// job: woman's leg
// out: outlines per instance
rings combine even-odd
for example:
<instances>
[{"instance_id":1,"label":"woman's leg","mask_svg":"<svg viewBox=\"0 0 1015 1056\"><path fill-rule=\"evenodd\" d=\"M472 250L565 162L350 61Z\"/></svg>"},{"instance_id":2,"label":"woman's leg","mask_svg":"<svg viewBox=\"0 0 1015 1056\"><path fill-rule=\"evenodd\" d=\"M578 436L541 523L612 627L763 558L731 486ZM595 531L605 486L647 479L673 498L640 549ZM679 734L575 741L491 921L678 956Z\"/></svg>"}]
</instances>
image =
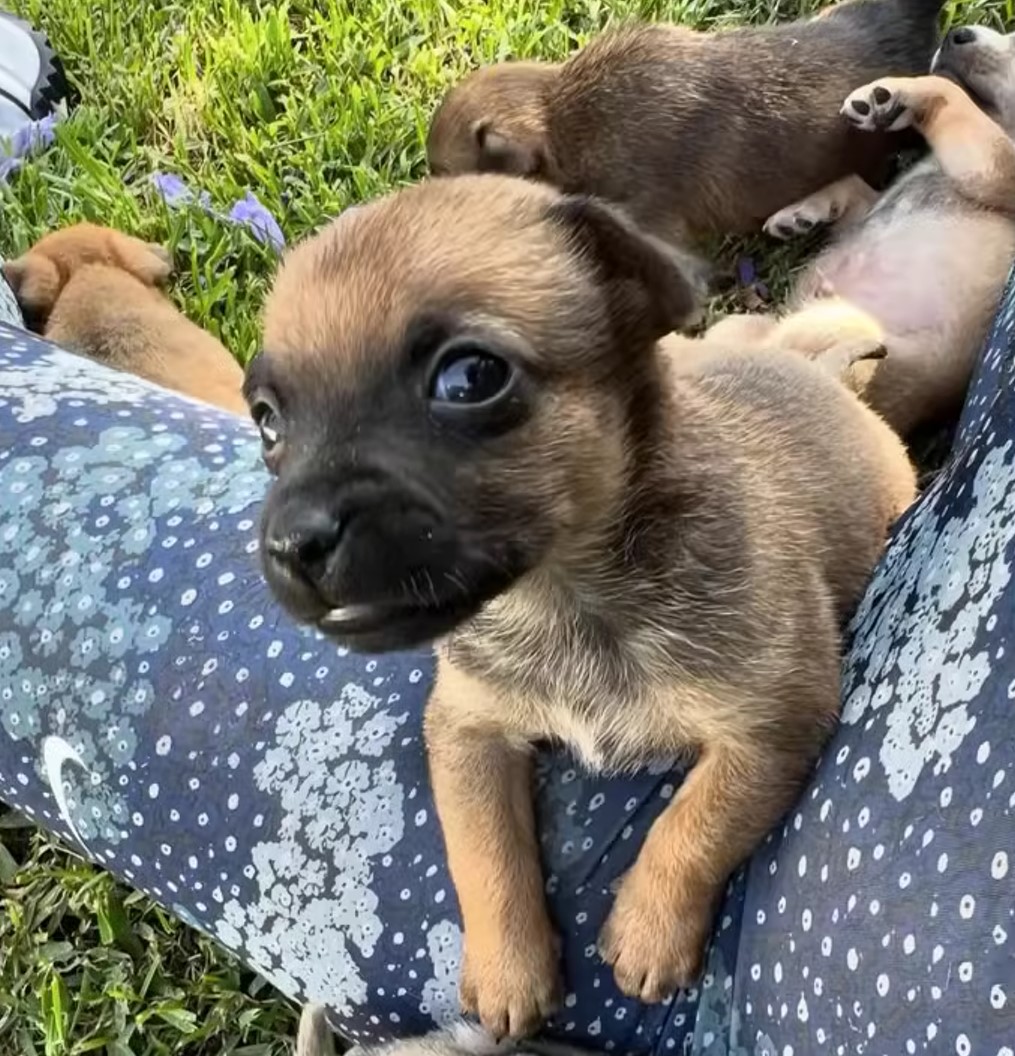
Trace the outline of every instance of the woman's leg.
<instances>
[{"instance_id":1,"label":"woman's leg","mask_svg":"<svg viewBox=\"0 0 1015 1056\"><path fill-rule=\"evenodd\" d=\"M351 655L290 622L267 592L258 563L257 512L267 480L254 430L244 422L59 351L25 333L0 329L0 796L230 948L297 1000L324 1000L347 1035L367 1039L422 1032L456 1012L461 930L425 769L420 722L434 669L430 652L371 657ZM611 886L633 860L643 835L675 789L665 772L612 781L589 781L564 758L543 759L538 775L542 846L551 903L565 938L566 1002L553 1028L559 1036L622 1052L679 1042L693 1024L694 994L649 1009L622 999L594 946L612 899ZM729 919L722 946L732 951L736 932Z\"/></svg>"},{"instance_id":2,"label":"woman's leg","mask_svg":"<svg viewBox=\"0 0 1015 1056\"><path fill-rule=\"evenodd\" d=\"M842 723L798 808L751 863L740 948L730 985L736 998L713 1015L709 990L699 1011L694 1052L708 1052L701 1039L709 1029L736 1053L981 1053L1009 1056L1015 1047L1015 477L1015 287L1009 286L973 384L950 461L918 504L904 517L853 621L844 671Z\"/></svg>"},{"instance_id":3,"label":"woman's leg","mask_svg":"<svg viewBox=\"0 0 1015 1056\"><path fill-rule=\"evenodd\" d=\"M23 320L14 293L5 279L2 270L3 258L0 254L0 323L5 323L17 327L23 326Z\"/></svg>"}]
</instances>

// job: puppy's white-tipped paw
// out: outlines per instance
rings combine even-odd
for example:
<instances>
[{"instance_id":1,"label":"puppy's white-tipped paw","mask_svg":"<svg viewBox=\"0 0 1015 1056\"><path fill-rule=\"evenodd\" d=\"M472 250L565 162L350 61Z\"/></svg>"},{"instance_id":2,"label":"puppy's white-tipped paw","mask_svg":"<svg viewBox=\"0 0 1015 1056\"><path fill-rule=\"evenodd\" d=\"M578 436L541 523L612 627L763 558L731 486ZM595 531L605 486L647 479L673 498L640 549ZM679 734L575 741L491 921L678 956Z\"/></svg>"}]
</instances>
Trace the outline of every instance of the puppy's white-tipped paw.
<instances>
[{"instance_id":1,"label":"puppy's white-tipped paw","mask_svg":"<svg viewBox=\"0 0 1015 1056\"><path fill-rule=\"evenodd\" d=\"M837 217L829 208L818 208L815 204L805 200L787 207L772 215L765 223L763 229L768 236L783 240L787 240L809 234L815 228L834 221Z\"/></svg>"},{"instance_id":2,"label":"puppy's white-tipped paw","mask_svg":"<svg viewBox=\"0 0 1015 1056\"><path fill-rule=\"evenodd\" d=\"M914 114L904 99L901 91L886 82L882 81L866 85L852 92L846 99L840 113L857 128L864 131L899 131L914 124Z\"/></svg>"}]
</instances>

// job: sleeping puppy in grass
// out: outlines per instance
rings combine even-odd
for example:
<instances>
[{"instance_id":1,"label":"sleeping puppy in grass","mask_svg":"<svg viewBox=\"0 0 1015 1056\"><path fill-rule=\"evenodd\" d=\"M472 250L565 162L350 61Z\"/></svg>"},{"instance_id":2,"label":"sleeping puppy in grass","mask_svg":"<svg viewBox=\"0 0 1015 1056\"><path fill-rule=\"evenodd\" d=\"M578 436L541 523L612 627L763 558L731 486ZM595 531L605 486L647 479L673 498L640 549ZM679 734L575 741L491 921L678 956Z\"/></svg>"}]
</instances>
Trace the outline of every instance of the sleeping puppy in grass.
<instances>
[{"instance_id":1,"label":"sleeping puppy in grass","mask_svg":"<svg viewBox=\"0 0 1015 1056\"><path fill-rule=\"evenodd\" d=\"M247 414L242 394L243 370L220 342L181 314L162 291L172 272L172 261L165 248L104 227L82 223L46 235L24 255L3 265L4 275L15 293L28 326L68 350L230 411Z\"/></svg>"},{"instance_id":2,"label":"sleeping puppy in grass","mask_svg":"<svg viewBox=\"0 0 1015 1056\"><path fill-rule=\"evenodd\" d=\"M617 772L685 754L696 761L678 794L654 824L601 932L601 951L625 994L656 1002L697 978L715 906L730 875L793 803L835 721L839 704L840 625L863 590L893 521L914 496L914 473L899 438L827 371L795 353L713 355L678 373L658 342L696 310L698 296L679 254L607 205L517 178L485 174L427 181L346 214L286 257L266 307L264 350L248 367L246 390L274 481L263 511L262 552L268 584L291 613L348 646L367 653L440 641L438 674L425 725L432 784L465 929L462 1001L495 1036L531 1033L554 1008L558 992L558 947L544 897L531 799L533 745L547 740L568 748L592 771Z\"/></svg>"},{"instance_id":3,"label":"sleeping puppy in grass","mask_svg":"<svg viewBox=\"0 0 1015 1056\"><path fill-rule=\"evenodd\" d=\"M850 372L851 384L902 435L953 416L961 407L978 352L996 309L1015 251L1015 38L983 27L961 27L949 33L934 61L934 76L882 79L853 90L840 107L845 120L863 133L911 127L921 132L932 153L902 176L880 197L856 175L849 176L775 214L765 226L777 237L792 237L824 224L834 224L832 242L799 277L784 320L739 324L754 327L760 343L822 355L833 343L852 340L856 347L880 345L886 354L879 362L858 363Z\"/></svg>"},{"instance_id":4,"label":"sleeping puppy in grass","mask_svg":"<svg viewBox=\"0 0 1015 1056\"><path fill-rule=\"evenodd\" d=\"M842 98L857 85L876 77L922 73L927 69L938 40L937 23L943 0L853 0L835 5L816 17L783 24L702 34L670 24L639 24L604 33L564 63L508 62L479 69L450 91L434 116L428 139L429 164L433 173L501 172L544 180L565 191L593 194L625 207L635 221L651 233L678 243L709 236L755 232L776 210L853 171L876 183L886 175L888 156L905 141L885 130L873 136L858 132L837 118Z\"/></svg>"}]
</instances>

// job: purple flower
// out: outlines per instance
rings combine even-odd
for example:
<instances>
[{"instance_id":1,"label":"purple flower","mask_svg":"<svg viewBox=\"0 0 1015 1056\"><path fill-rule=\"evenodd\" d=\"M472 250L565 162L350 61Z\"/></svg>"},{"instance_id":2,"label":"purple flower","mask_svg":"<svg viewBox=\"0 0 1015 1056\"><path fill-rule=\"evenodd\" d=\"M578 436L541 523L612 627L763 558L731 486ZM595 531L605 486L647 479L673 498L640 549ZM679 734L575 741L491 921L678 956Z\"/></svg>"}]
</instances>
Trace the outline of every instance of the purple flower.
<instances>
[{"instance_id":1,"label":"purple flower","mask_svg":"<svg viewBox=\"0 0 1015 1056\"><path fill-rule=\"evenodd\" d=\"M277 251L285 247L285 238L276 220L252 192L248 190L243 197L234 204L228 215L227 219L234 223L246 227L259 242L269 245Z\"/></svg>"},{"instance_id":2,"label":"purple flower","mask_svg":"<svg viewBox=\"0 0 1015 1056\"><path fill-rule=\"evenodd\" d=\"M196 204L208 213L213 213L209 192L203 191L197 196L177 175L169 173L154 173L150 178L152 185L168 207L176 209L192 204Z\"/></svg>"},{"instance_id":3,"label":"purple flower","mask_svg":"<svg viewBox=\"0 0 1015 1056\"><path fill-rule=\"evenodd\" d=\"M236 201L227 215L220 214L212 205L209 193L205 190L197 194L179 177L170 173L156 172L150 178L152 185L169 208L178 209L196 205L209 215L246 228L260 242L280 251L285 245L285 238L276 220L251 191L247 191L242 199Z\"/></svg>"},{"instance_id":4,"label":"purple flower","mask_svg":"<svg viewBox=\"0 0 1015 1056\"><path fill-rule=\"evenodd\" d=\"M10 157L0 157L0 182L7 182L16 171L22 167L23 163L22 159Z\"/></svg>"},{"instance_id":5,"label":"purple flower","mask_svg":"<svg viewBox=\"0 0 1015 1056\"><path fill-rule=\"evenodd\" d=\"M7 142L0 141L0 181L5 181L22 166L24 160L33 154L50 146L55 140L55 126L58 115L52 114L37 121L29 122L19 128Z\"/></svg>"},{"instance_id":6,"label":"purple flower","mask_svg":"<svg viewBox=\"0 0 1015 1056\"><path fill-rule=\"evenodd\" d=\"M56 137L55 128L57 117L55 113L47 116L37 121L30 122L20 128L15 134L12 140L12 153L16 156L24 157L48 147L54 142Z\"/></svg>"},{"instance_id":7,"label":"purple flower","mask_svg":"<svg viewBox=\"0 0 1015 1056\"><path fill-rule=\"evenodd\" d=\"M156 191L167 205L172 208L177 208L194 201L194 194L178 176L168 173L162 173L156 172L150 178L151 182Z\"/></svg>"},{"instance_id":8,"label":"purple flower","mask_svg":"<svg viewBox=\"0 0 1015 1056\"><path fill-rule=\"evenodd\" d=\"M756 269L752 258L744 256L738 259L736 266L737 278L740 285L744 286L748 286L754 283L757 277Z\"/></svg>"}]
</instances>

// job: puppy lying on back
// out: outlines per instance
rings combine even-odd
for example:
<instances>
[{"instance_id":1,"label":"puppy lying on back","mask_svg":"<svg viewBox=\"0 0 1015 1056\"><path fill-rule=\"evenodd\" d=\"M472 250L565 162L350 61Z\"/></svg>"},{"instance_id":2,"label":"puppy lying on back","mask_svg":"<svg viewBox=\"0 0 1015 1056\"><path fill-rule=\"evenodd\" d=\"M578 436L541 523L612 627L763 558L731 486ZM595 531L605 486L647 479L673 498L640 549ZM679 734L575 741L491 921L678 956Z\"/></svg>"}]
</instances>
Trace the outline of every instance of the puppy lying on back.
<instances>
[{"instance_id":1,"label":"puppy lying on back","mask_svg":"<svg viewBox=\"0 0 1015 1056\"><path fill-rule=\"evenodd\" d=\"M496 1035L530 1032L552 1011L558 991L557 944L544 899L530 788L533 743L557 740L593 770L616 772L686 752L697 760L679 793L655 823L601 933L601 948L623 992L654 1002L695 979L725 880L793 802L837 716L841 622L863 589L893 520L914 496L914 472L895 433L829 374L796 353L712 355L678 374L657 342L696 308L696 295L673 253L608 206L530 181L487 175L427 181L347 214L287 256L266 307L264 351L249 367L245 387L275 480L262 513L262 551L268 584L291 613L359 651L378 651L444 640L426 728L432 783L465 926L462 1002Z\"/></svg>"},{"instance_id":2,"label":"puppy lying on back","mask_svg":"<svg viewBox=\"0 0 1015 1056\"><path fill-rule=\"evenodd\" d=\"M777 213L766 225L770 232L783 238L835 221L837 235L797 281L789 316L762 336L762 342L818 355L843 340L884 346L885 359L852 368L852 386L902 434L955 413L961 406L977 355L996 309L1015 251L1015 39L981 27L954 29L944 41L933 66L940 76L879 80L852 91L840 109L851 124L864 132L912 127L922 133L933 151L880 197L854 174Z\"/></svg>"},{"instance_id":3,"label":"puppy lying on back","mask_svg":"<svg viewBox=\"0 0 1015 1056\"><path fill-rule=\"evenodd\" d=\"M774 211L853 171L874 182L882 178L889 152L898 148L897 137L861 135L837 117L842 98L856 85L880 76L919 73L927 70L937 39L937 19L943 0L851 0L806 21L716 33L699 33L671 25L637 25L604 34L561 65L514 61L480 69L451 90L434 117L428 140L429 163L435 174L493 171L540 178L566 191L593 194L623 205L645 229L674 241L711 234L756 231Z\"/></svg>"},{"instance_id":4,"label":"puppy lying on back","mask_svg":"<svg viewBox=\"0 0 1015 1056\"><path fill-rule=\"evenodd\" d=\"M4 265L4 274L15 293L28 325L62 347L193 397L237 413L247 413L242 396L243 369L219 341L182 315L160 289L172 273L171 258L164 248L107 228L83 223L48 234L21 257Z\"/></svg>"}]
</instances>

